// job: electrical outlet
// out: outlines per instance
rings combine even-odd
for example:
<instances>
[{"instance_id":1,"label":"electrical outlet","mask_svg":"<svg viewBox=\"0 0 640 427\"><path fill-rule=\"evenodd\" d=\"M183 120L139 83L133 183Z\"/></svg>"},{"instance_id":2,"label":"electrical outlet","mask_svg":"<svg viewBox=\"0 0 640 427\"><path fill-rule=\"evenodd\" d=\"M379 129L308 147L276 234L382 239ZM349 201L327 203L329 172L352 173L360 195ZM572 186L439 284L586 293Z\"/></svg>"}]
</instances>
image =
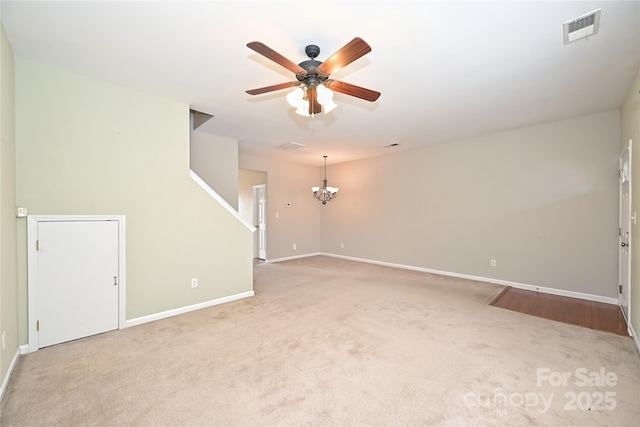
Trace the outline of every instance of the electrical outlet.
<instances>
[{"instance_id":1,"label":"electrical outlet","mask_svg":"<svg viewBox=\"0 0 640 427\"><path fill-rule=\"evenodd\" d=\"M496 267L496 261L495 259L491 259L490 262L490 266L492 267Z\"/></svg>"},{"instance_id":2,"label":"electrical outlet","mask_svg":"<svg viewBox=\"0 0 640 427\"><path fill-rule=\"evenodd\" d=\"M297 250L297 246L296 243L293 243L293 250L296 251Z\"/></svg>"},{"instance_id":3,"label":"electrical outlet","mask_svg":"<svg viewBox=\"0 0 640 427\"><path fill-rule=\"evenodd\" d=\"M341 243L341 248L344 248L345 247L344 243Z\"/></svg>"},{"instance_id":4,"label":"electrical outlet","mask_svg":"<svg viewBox=\"0 0 640 427\"><path fill-rule=\"evenodd\" d=\"M198 279L196 278L192 278L191 281L191 288L197 288L198 286Z\"/></svg>"}]
</instances>

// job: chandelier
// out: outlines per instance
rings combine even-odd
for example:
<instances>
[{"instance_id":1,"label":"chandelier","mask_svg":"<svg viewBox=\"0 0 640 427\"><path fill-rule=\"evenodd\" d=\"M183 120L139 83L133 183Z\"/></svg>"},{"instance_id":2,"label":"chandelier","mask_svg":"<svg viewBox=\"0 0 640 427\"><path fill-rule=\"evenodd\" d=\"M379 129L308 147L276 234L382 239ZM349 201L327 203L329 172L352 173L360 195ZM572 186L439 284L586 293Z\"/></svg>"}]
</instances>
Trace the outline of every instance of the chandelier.
<instances>
[{"instance_id":1,"label":"chandelier","mask_svg":"<svg viewBox=\"0 0 640 427\"><path fill-rule=\"evenodd\" d=\"M324 154L324 177L322 187L312 187L313 196L317 199L324 205L329 201L337 197L337 193L339 190L339 188L327 186L326 169L326 160L328 156Z\"/></svg>"}]
</instances>

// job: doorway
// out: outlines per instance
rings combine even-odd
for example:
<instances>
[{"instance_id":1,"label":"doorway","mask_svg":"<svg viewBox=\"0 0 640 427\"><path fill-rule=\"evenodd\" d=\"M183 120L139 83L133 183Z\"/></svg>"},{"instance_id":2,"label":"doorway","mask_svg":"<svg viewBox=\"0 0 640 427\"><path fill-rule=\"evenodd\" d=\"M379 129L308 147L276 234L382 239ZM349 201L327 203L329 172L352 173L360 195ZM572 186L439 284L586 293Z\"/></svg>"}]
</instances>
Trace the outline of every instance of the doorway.
<instances>
[{"instance_id":1,"label":"doorway","mask_svg":"<svg viewBox=\"0 0 640 427\"><path fill-rule=\"evenodd\" d=\"M29 330L28 343L30 352L49 346L124 327L125 315L125 267L124 246L125 216L28 216L28 318Z\"/></svg>"},{"instance_id":2,"label":"doorway","mask_svg":"<svg viewBox=\"0 0 640 427\"><path fill-rule=\"evenodd\" d=\"M257 252L257 258L261 260L266 260L266 185L264 184L253 186L253 194L256 224L256 234L254 247Z\"/></svg>"},{"instance_id":3,"label":"doorway","mask_svg":"<svg viewBox=\"0 0 640 427\"><path fill-rule=\"evenodd\" d=\"M241 217L249 223L256 227L256 232L254 233L253 256L255 262L267 261L267 172L254 170L239 169L238 202L238 211Z\"/></svg>"}]
</instances>

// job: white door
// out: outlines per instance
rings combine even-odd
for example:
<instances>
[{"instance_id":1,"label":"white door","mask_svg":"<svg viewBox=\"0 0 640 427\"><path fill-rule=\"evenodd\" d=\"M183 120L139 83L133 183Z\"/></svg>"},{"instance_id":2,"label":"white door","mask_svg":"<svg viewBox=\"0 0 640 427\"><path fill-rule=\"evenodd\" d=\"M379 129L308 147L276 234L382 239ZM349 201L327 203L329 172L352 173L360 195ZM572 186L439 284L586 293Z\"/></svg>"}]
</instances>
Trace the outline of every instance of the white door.
<instances>
[{"instance_id":1,"label":"white door","mask_svg":"<svg viewBox=\"0 0 640 427\"><path fill-rule=\"evenodd\" d=\"M38 348L44 347L104 332L118 328L119 310L119 293L118 289L119 269L118 221L39 221L37 225L37 253Z\"/></svg>"},{"instance_id":2,"label":"white door","mask_svg":"<svg viewBox=\"0 0 640 427\"><path fill-rule=\"evenodd\" d=\"M255 216L257 224L256 223L257 233L257 245L258 253L257 258L265 260L266 258L266 185L262 184L263 185L257 185L253 187L254 191L254 204L256 208L256 212Z\"/></svg>"},{"instance_id":3,"label":"white door","mask_svg":"<svg viewBox=\"0 0 640 427\"><path fill-rule=\"evenodd\" d=\"M625 317L629 322L629 298L631 247L630 249L631 237L631 229L630 225L631 217L631 202L630 198L631 190L631 166L630 159L631 143L620 156L619 187L619 237L618 241L619 245L619 302Z\"/></svg>"}]
</instances>

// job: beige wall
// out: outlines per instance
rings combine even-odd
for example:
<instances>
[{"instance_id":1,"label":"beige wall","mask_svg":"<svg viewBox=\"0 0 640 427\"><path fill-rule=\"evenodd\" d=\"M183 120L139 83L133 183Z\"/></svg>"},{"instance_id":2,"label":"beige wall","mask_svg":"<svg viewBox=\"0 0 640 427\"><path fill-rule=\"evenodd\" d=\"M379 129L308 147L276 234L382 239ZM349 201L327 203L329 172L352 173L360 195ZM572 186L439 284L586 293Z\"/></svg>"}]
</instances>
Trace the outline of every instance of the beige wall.
<instances>
[{"instance_id":1,"label":"beige wall","mask_svg":"<svg viewBox=\"0 0 640 427\"><path fill-rule=\"evenodd\" d=\"M621 150L626 147L630 138L633 142L632 149L632 212L640 213L640 68L636 74L635 78L621 110ZM631 321L635 334L640 333L640 223L632 224L631 271L631 282L630 287L631 303L630 307Z\"/></svg>"},{"instance_id":2,"label":"beige wall","mask_svg":"<svg viewBox=\"0 0 640 427\"><path fill-rule=\"evenodd\" d=\"M3 27L0 23L0 281L0 334L6 333L6 348L0 352L0 384L4 381L10 365L18 350L19 340L18 313L17 265L16 252L16 224L15 209L16 205L15 148L14 65L14 56Z\"/></svg>"},{"instance_id":3,"label":"beige wall","mask_svg":"<svg viewBox=\"0 0 640 427\"><path fill-rule=\"evenodd\" d=\"M619 147L619 111L604 113L427 147L395 154L335 165L327 169L331 185L340 187L339 197L326 206L323 212L322 250L329 253L571 291L613 298L617 298L617 166ZM497 267L490 267L490 259L496 259Z\"/></svg>"},{"instance_id":4,"label":"beige wall","mask_svg":"<svg viewBox=\"0 0 640 427\"><path fill-rule=\"evenodd\" d=\"M315 167L281 162L266 158L240 153L239 158L240 168L267 172L267 259L272 260L320 252L321 232L320 216L321 212L320 205L312 196L311 187L317 186L320 179L319 169ZM297 244L297 250L293 251L293 243ZM286 203L290 203L291 207L287 208Z\"/></svg>"},{"instance_id":5,"label":"beige wall","mask_svg":"<svg viewBox=\"0 0 640 427\"><path fill-rule=\"evenodd\" d=\"M200 177L228 203L234 208L238 210L238 142L234 139L203 133L196 130L191 132L190 157L190 167Z\"/></svg>"},{"instance_id":6,"label":"beige wall","mask_svg":"<svg viewBox=\"0 0 640 427\"><path fill-rule=\"evenodd\" d=\"M252 290L252 233L194 182L189 178L189 106L34 63L18 57L16 63L17 205L27 207L30 214L126 214L127 293L126 318L132 319ZM20 271L26 271L25 228L19 231ZM20 305L26 307L26 281L23 276L20 284L22 296ZM190 289L190 280L199 277L198 289ZM26 313L20 321L26 331Z\"/></svg>"}]
</instances>

